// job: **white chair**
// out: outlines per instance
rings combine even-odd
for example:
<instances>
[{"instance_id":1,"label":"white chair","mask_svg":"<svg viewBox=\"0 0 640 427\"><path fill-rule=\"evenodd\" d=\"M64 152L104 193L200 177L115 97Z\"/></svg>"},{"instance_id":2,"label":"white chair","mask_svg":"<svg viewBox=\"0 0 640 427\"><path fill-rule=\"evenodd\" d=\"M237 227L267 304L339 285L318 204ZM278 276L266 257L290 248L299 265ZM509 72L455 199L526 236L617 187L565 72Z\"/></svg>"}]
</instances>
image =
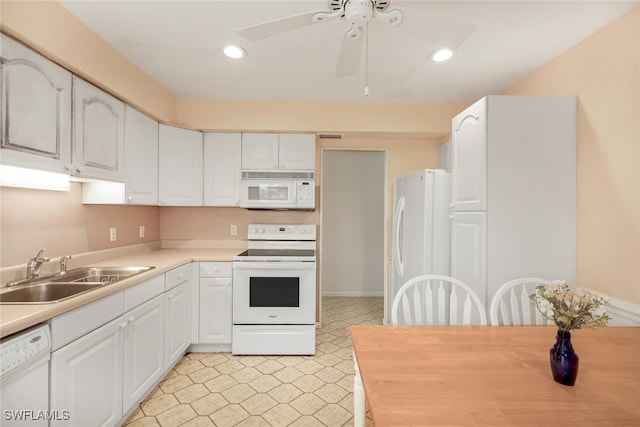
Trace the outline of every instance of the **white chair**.
<instances>
[{"instance_id":1,"label":"white chair","mask_svg":"<svg viewBox=\"0 0 640 427\"><path fill-rule=\"evenodd\" d=\"M487 325L486 309L477 295L468 285L457 279L449 276L428 274L415 277L406 282L397 292L392 305L392 325Z\"/></svg>"},{"instance_id":2,"label":"white chair","mask_svg":"<svg viewBox=\"0 0 640 427\"><path fill-rule=\"evenodd\" d=\"M538 311L531 303L529 296L536 292L536 285L546 285L552 282L548 280L539 278L526 277L512 280L502 285L497 291L492 299L489 310L490 325L528 325L545 324L546 320L542 317Z\"/></svg>"}]
</instances>

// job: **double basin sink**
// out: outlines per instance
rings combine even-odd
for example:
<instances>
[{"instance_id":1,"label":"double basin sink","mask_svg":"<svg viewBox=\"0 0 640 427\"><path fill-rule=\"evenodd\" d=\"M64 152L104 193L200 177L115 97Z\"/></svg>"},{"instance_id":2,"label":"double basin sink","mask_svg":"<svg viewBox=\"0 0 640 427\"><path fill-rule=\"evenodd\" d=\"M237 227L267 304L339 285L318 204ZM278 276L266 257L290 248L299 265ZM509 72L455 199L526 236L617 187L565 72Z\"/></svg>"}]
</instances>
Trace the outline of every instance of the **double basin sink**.
<instances>
[{"instance_id":1,"label":"double basin sink","mask_svg":"<svg viewBox=\"0 0 640 427\"><path fill-rule=\"evenodd\" d=\"M146 267L82 267L70 270L65 273L59 273L21 282L17 285L12 287L8 291L0 293L0 304L41 304L58 302L83 293L91 291L147 271L156 267L144 266Z\"/></svg>"}]
</instances>

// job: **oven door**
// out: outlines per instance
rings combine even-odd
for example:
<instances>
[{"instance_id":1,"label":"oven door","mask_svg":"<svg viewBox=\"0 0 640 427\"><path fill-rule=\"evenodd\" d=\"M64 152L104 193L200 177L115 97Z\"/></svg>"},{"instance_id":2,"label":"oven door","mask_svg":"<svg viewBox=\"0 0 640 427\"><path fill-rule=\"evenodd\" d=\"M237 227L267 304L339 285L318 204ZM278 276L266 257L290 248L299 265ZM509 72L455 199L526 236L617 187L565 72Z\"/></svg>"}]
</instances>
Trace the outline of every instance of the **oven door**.
<instances>
[{"instance_id":1,"label":"oven door","mask_svg":"<svg viewBox=\"0 0 640 427\"><path fill-rule=\"evenodd\" d=\"M300 324L315 324L316 296L316 277L315 262L261 262L242 261L233 263L233 324L287 324L291 325Z\"/></svg>"}]
</instances>

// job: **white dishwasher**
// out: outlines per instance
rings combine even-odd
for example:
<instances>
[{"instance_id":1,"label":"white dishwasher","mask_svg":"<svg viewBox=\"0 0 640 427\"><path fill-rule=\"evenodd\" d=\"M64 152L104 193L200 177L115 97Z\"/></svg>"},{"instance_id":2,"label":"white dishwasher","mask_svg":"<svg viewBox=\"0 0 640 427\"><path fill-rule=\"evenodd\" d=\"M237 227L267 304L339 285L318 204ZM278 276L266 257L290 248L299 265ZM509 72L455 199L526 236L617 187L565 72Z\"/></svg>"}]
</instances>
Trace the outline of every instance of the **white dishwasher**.
<instances>
[{"instance_id":1,"label":"white dishwasher","mask_svg":"<svg viewBox=\"0 0 640 427\"><path fill-rule=\"evenodd\" d=\"M48 426L51 415L48 402L49 384L49 363L51 344L49 329L48 325L42 324L9 336L0 340L0 407L2 411L0 415L0 423L3 427L18 426Z\"/></svg>"}]
</instances>

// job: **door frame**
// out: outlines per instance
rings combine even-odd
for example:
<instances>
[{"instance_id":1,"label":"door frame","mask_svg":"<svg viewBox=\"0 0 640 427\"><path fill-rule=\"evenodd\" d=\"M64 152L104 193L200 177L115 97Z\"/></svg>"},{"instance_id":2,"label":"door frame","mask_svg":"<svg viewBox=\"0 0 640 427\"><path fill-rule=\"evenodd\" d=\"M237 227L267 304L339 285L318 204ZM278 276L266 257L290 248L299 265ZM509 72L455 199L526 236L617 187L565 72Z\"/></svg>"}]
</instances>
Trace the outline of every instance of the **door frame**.
<instances>
[{"instance_id":1,"label":"door frame","mask_svg":"<svg viewBox=\"0 0 640 427\"><path fill-rule=\"evenodd\" d=\"M388 198L389 192L389 157L387 149L381 148L321 147L320 154L320 197L319 222L320 232L317 238L318 244L318 265L322 265L323 243L323 217L324 195L323 187L324 175L324 157L325 151L351 151L374 152L382 152L384 156L384 164L383 177L384 181L383 192L383 206L384 210L383 219L383 291L384 305L383 324L388 324L388 318L389 284L390 265L389 242L390 225L389 222L389 202ZM322 266L318 270L317 302L318 300L318 327L322 327Z\"/></svg>"}]
</instances>

